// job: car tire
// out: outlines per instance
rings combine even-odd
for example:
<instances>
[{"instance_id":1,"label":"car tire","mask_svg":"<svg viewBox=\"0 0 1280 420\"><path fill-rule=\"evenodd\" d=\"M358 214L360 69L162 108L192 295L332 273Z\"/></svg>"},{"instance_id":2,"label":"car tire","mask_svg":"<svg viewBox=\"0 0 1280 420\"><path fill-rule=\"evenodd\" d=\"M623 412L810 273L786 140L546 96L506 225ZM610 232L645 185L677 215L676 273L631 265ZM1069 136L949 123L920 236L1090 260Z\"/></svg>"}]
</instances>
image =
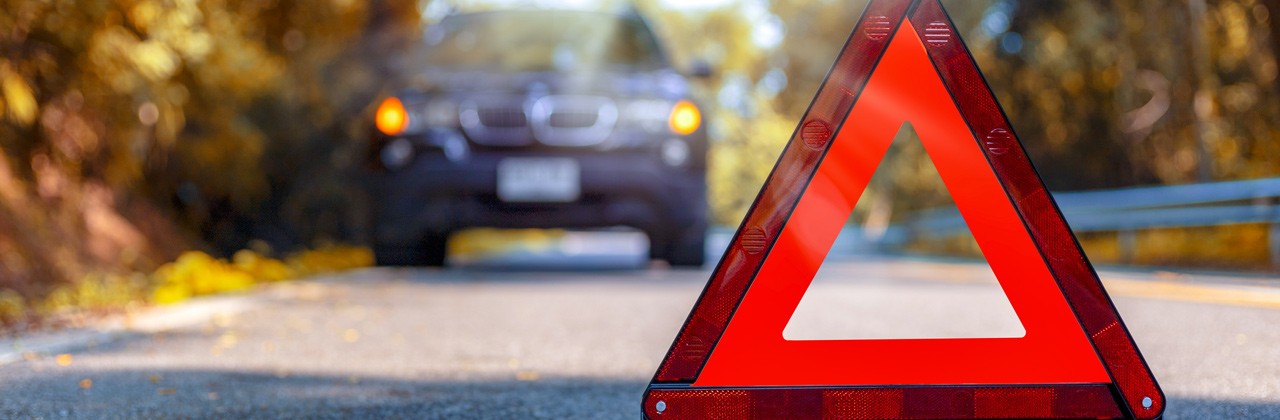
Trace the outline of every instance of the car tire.
<instances>
[{"instance_id":1,"label":"car tire","mask_svg":"<svg viewBox=\"0 0 1280 420\"><path fill-rule=\"evenodd\" d=\"M378 266L413 266L418 265L422 254L422 250L416 247L401 246L397 247L379 245L375 245L373 249L375 258L375 264Z\"/></svg>"},{"instance_id":2,"label":"car tire","mask_svg":"<svg viewBox=\"0 0 1280 420\"><path fill-rule=\"evenodd\" d=\"M446 265L447 249L447 235L432 235L424 239L423 244L422 265L429 267L443 267Z\"/></svg>"},{"instance_id":3,"label":"car tire","mask_svg":"<svg viewBox=\"0 0 1280 420\"><path fill-rule=\"evenodd\" d=\"M665 260L672 267L701 267L705 264L706 254L706 226L699 226L680 232L675 232L664 235L650 235L651 241L651 254L652 258Z\"/></svg>"},{"instance_id":4,"label":"car tire","mask_svg":"<svg viewBox=\"0 0 1280 420\"><path fill-rule=\"evenodd\" d=\"M447 254L447 236L432 235L423 239L418 246L386 246L374 245L375 263L379 266L408 266L431 267L441 267L445 266Z\"/></svg>"}]
</instances>

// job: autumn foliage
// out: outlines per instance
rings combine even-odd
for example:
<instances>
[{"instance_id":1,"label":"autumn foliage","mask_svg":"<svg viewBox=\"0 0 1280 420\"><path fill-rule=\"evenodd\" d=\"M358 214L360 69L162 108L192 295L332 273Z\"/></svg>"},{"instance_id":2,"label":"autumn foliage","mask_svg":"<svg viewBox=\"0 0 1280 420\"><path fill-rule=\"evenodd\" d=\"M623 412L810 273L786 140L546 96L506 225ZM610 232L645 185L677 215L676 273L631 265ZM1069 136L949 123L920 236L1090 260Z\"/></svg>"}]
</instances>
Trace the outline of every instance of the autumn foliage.
<instances>
[{"instance_id":1,"label":"autumn foliage","mask_svg":"<svg viewBox=\"0 0 1280 420\"><path fill-rule=\"evenodd\" d=\"M5 0L0 1L0 291L0 313L24 297L33 302L76 300L82 283L105 290L148 288L130 274L155 272L160 284L189 284L189 295L243 286L232 272L247 271L271 280L310 271L272 268L271 260L243 257L224 264L183 251L194 248L229 254L256 239L268 241L281 253L332 240L359 239L350 227L361 214L326 212L326 203L337 197L351 202L349 181L364 145L354 134L364 109L380 92L384 62L369 51L390 50L417 32L417 4L412 1L335 1L331 2L208 0L33 1ZM220 281L173 280L195 265L221 274Z\"/></svg>"}]
</instances>

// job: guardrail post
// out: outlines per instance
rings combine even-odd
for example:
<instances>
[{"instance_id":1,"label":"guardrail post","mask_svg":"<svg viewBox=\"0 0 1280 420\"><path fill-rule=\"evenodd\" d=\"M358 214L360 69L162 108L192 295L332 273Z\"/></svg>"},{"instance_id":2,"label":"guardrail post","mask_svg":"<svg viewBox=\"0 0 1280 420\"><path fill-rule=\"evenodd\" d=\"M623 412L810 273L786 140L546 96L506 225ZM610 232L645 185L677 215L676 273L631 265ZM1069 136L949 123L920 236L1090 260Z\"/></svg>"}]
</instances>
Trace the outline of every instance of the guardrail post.
<instances>
[{"instance_id":1,"label":"guardrail post","mask_svg":"<svg viewBox=\"0 0 1280 420\"><path fill-rule=\"evenodd\" d=\"M1268 239L1270 251L1271 265L1273 269L1280 270L1280 222L1274 222L1270 225L1270 229Z\"/></svg>"},{"instance_id":2,"label":"guardrail post","mask_svg":"<svg viewBox=\"0 0 1280 420\"><path fill-rule=\"evenodd\" d=\"M1136 243L1136 230L1121 230L1117 232L1119 256L1120 262L1124 264L1130 264L1134 263Z\"/></svg>"}]
</instances>

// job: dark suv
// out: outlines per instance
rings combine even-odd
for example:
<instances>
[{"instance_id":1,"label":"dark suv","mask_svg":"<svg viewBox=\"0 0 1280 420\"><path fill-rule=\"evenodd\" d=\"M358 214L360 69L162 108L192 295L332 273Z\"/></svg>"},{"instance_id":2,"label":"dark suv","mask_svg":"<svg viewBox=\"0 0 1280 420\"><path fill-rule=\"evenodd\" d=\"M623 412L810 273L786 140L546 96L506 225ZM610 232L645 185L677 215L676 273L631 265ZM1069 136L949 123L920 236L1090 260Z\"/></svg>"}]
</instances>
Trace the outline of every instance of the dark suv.
<instances>
[{"instance_id":1,"label":"dark suv","mask_svg":"<svg viewBox=\"0 0 1280 420\"><path fill-rule=\"evenodd\" d=\"M427 29L418 56L410 61L414 81L378 105L371 157L376 167L371 188L376 199L373 224L374 249L379 265L443 265L449 233L469 227L524 228L587 228L627 226L642 230L649 236L651 256L677 266L702 266L707 215L705 180L707 141L698 106L691 99L687 80L670 66L648 24L634 13L617 14L544 10L492 12L451 15Z\"/></svg>"}]
</instances>

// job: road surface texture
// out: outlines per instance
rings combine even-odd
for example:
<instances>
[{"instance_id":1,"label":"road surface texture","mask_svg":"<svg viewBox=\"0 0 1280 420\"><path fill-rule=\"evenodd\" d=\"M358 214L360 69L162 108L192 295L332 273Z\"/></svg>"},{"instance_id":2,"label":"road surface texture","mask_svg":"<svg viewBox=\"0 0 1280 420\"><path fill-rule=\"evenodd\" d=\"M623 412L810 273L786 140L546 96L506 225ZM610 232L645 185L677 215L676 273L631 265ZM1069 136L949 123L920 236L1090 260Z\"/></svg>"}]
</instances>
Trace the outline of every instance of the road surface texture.
<instances>
[{"instance_id":1,"label":"road surface texture","mask_svg":"<svg viewBox=\"0 0 1280 420\"><path fill-rule=\"evenodd\" d=\"M708 272L586 264L592 268L474 266L448 270L372 269L268 287L242 298L253 303L210 315L194 325L156 333L136 333L63 355L31 353L0 368L0 417L7 418L348 418L639 418L641 393L708 277ZM1267 285L1269 278L1195 276L1136 272L1104 272L1120 310L1168 396L1167 418L1280 418L1280 290ZM895 337L1017 335L1021 331L983 263L879 257L829 261L787 329L788 337ZM973 300L972 314L947 302ZM852 329L836 319L865 319Z\"/></svg>"}]
</instances>

